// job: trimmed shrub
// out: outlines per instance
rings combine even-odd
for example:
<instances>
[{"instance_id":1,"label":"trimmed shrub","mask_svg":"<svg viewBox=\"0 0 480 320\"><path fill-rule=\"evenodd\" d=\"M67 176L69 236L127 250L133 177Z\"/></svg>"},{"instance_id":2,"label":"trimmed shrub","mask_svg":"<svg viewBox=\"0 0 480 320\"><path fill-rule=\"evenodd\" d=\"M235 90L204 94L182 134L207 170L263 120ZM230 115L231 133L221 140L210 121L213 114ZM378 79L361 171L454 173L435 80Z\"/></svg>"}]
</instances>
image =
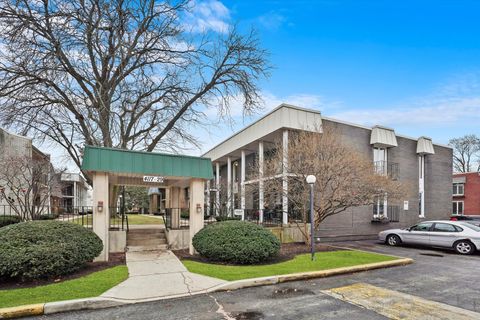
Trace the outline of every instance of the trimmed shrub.
<instances>
[{"instance_id":1,"label":"trimmed shrub","mask_svg":"<svg viewBox=\"0 0 480 320\"><path fill-rule=\"evenodd\" d=\"M21 221L20 217L13 215L6 215L4 216L0 216L0 228L8 225L15 224L21 222Z\"/></svg>"},{"instance_id":2,"label":"trimmed shrub","mask_svg":"<svg viewBox=\"0 0 480 320\"><path fill-rule=\"evenodd\" d=\"M241 221L224 221L211 224L199 231L193 238L193 246L201 255L213 261L223 262L235 264L254 264L268 260L278 255L280 248L280 241L268 230L258 225L249 222Z\"/></svg>"},{"instance_id":3,"label":"trimmed shrub","mask_svg":"<svg viewBox=\"0 0 480 320\"><path fill-rule=\"evenodd\" d=\"M34 220L54 220L58 218L60 216L57 214L54 213L50 214L43 214L36 216Z\"/></svg>"},{"instance_id":4,"label":"trimmed shrub","mask_svg":"<svg viewBox=\"0 0 480 320\"><path fill-rule=\"evenodd\" d=\"M103 248L102 241L97 235L83 227L72 223L53 221L30 221L7 226L0 229L0 277L9 278L17 278L21 280L30 280L53 277L72 273L78 270L99 255Z\"/></svg>"},{"instance_id":5,"label":"trimmed shrub","mask_svg":"<svg viewBox=\"0 0 480 320\"><path fill-rule=\"evenodd\" d=\"M189 210L182 210L180 214L180 217L183 219L189 219L190 214Z\"/></svg>"},{"instance_id":6,"label":"trimmed shrub","mask_svg":"<svg viewBox=\"0 0 480 320\"><path fill-rule=\"evenodd\" d=\"M223 215L219 216L215 216L216 221L220 222L223 221L237 221L241 220L241 217L237 216L230 216Z\"/></svg>"}]
</instances>

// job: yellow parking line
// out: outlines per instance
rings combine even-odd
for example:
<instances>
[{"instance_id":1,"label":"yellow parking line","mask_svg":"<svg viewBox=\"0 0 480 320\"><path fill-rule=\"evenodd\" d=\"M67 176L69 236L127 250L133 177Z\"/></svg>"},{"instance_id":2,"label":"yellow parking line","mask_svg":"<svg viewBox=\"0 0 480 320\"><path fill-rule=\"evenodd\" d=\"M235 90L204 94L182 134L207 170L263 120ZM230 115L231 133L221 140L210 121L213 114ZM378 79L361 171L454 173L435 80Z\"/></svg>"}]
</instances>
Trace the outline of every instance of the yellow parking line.
<instances>
[{"instance_id":1,"label":"yellow parking line","mask_svg":"<svg viewBox=\"0 0 480 320\"><path fill-rule=\"evenodd\" d=\"M341 300L376 312L391 319L414 320L444 320L448 320L452 319L459 320L476 320L480 319L480 313L474 312L445 304L398 292L363 283L355 283L357 284L321 291L324 293Z\"/></svg>"}]
</instances>

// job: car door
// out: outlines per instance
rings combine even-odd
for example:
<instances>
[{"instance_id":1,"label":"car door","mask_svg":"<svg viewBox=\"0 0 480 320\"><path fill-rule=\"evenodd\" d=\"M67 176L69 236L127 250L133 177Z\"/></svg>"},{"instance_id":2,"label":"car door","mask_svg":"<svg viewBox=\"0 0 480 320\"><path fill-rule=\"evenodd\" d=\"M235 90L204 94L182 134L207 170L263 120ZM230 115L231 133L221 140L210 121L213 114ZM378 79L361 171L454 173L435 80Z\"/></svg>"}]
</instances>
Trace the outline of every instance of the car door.
<instances>
[{"instance_id":1,"label":"car door","mask_svg":"<svg viewBox=\"0 0 480 320\"><path fill-rule=\"evenodd\" d=\"M454 242L458 239L459 233L461 230L460 228L448 223L435 223L432 228L432 230L430 233L430 242L432 246L447 247L452 247Z\"/></svg>"},{"instance_id":2,"label":"car door","mask_svg":"<svg viewBox=\"0 0 480 320\"><path fill-rule=\"evenodd\" d=\"M406 232L403 235L403 242L406 243L411 244L430 245L429 233L434 223L430 222L422 222L412 227Z\"/></svg>"}]
</instances>

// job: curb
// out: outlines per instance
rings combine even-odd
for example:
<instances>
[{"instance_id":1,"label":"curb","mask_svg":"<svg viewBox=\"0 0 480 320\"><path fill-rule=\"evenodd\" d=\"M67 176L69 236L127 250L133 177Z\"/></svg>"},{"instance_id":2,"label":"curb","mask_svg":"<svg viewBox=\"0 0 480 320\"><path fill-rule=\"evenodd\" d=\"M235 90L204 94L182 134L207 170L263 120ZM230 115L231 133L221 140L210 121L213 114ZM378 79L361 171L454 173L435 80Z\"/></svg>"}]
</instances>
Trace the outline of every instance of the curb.
<instances>
[{"instance_id":1,"label":"curb","mask_svg":"<svg viewBox=\"0 0 480 320\"><path fill-rule=\"evenodd\" d=\"M229 291L244 288L267 285L271 285L285 282L327 277L371 270L412 264L415 260L408 258L401 258L396 260L360 265L359 266L345 267L338 268L320 271L297 273L282 275L240 280L227 283L207 290L208 293L218 291Z\"/></svg>"},{"instance_id":2,"label":"curb","mask_svg":"<svg viewBox=\"0 0 480 320\"><path fill-rule=\"evenodd\" d=\"M44 304L33 304L31 305L27 305L15 307L3 308L0 309L0 319L6 319L22 317L29 316L42 315L44 312Z\"/></svg>"},{"instance_id":3,"label":"curb","mask_svg":"<svg viewBox=\"0 0 480 320\"><path fill-rule=\"evenodd\" d=\"M156 301L205 293L210 293L222 291L230 291L244 288L268 285L272 285L285 282L318 278L322 278L339 275L397 266L402 266L410 264L415 260L408 258L401 258L396 260L367 264L356 266L338 268L320 271L307 272L265 277L240 280L230 282L216 286L206 290L197 292L194 294L170 296L133 301L115 300L117 299L99 297L53 302L0 309L0 319L6 319L57 313L63 312L93 309L99 309L139 303Z\"/></svg>"}]
</instances>

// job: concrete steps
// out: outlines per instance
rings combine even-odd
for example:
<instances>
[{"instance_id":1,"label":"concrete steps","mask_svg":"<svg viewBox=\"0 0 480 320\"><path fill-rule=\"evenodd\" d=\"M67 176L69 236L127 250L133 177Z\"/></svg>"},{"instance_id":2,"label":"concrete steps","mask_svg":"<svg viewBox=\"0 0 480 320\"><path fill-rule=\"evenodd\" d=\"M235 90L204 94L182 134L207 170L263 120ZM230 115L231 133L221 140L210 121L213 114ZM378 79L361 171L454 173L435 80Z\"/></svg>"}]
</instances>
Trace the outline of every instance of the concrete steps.
<instances>
[{"instance_id":1,"label":"concrete steps","mask_svg":"<svg viewBox=\"0 0 480 320\"><path fill-rule=\"evenodd\" d=\"M168 249L168 245L164 229L130 229L127 235L127 245L128 251L132 252L145 251L160 250L164 250Z\"/></svg>"},{"instance_id":2,"label":"concrete steps","mask_svg":"<svg viewBox=\"0 0 480 320\"><path fill-rule=\"evenodd\" d=\"M168 245L166 244L162 244L164 245L157 245L139 246L127 246L127 251L130 252L136 252L149 251L168 250Z\"/></svg>"}]
</instances>

